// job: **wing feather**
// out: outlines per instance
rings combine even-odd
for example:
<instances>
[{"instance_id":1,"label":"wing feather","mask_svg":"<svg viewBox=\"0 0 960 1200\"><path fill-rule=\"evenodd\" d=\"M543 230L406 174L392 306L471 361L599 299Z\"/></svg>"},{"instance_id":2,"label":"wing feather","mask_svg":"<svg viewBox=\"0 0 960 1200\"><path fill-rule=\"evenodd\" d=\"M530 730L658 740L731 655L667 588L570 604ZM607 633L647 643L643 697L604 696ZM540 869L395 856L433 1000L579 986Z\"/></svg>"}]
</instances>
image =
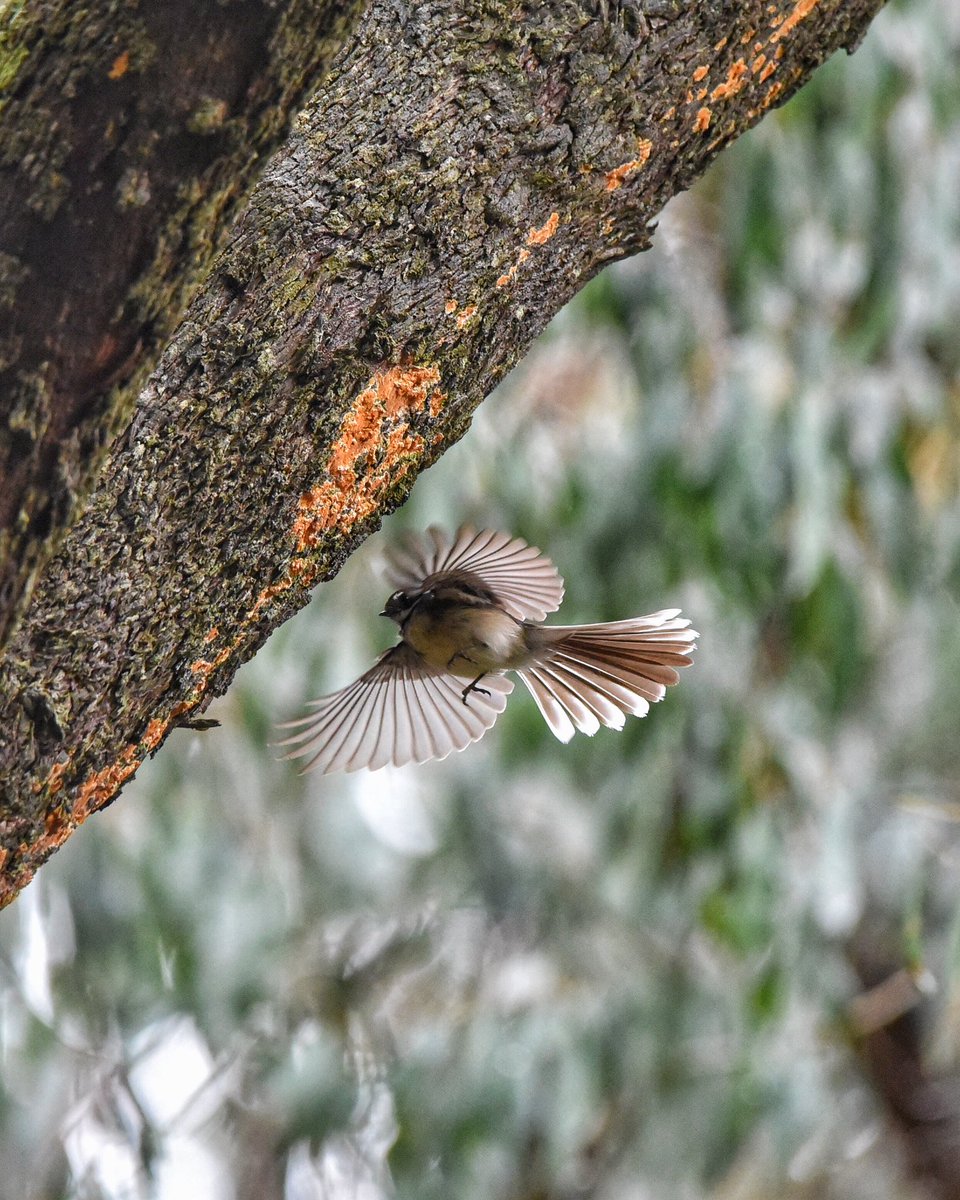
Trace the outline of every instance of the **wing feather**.
<instances>
[{"instance_id":1,"label":"wing feather","mask_svg":"<svg viewBox=\"0 0 960 1200\"><path fill-rule=\"evenodd\" d=\"M425 534L408 536L404 543L387 551L387 578L393 588L407 590L428 588L441 580L472 583L492 592L507 611L520 620L541 620L558 608L564 593L563 581L551 560L521 539L502 532L483 530L478 532L464 524L452 535L436 526L430 527Z\"/></svg>"},{"instance_id":2,"label":"wing feather","mask_svg":"<svg viewBox=\"0 0 960 1200\"><path fill-rule=\"evenodd\" d=\"M310 703L311 713L280 727L296 731L276 745L293 748L283 757L305 759L303 770L330 773L440 759L478 740L494 723L514 685L503 676L488 676L482 683L487 694L475 689L463 703L463 681L427 666L411 648L402 643L383 654L374 666L347 687Z\"/></svg>"}]
</instances>

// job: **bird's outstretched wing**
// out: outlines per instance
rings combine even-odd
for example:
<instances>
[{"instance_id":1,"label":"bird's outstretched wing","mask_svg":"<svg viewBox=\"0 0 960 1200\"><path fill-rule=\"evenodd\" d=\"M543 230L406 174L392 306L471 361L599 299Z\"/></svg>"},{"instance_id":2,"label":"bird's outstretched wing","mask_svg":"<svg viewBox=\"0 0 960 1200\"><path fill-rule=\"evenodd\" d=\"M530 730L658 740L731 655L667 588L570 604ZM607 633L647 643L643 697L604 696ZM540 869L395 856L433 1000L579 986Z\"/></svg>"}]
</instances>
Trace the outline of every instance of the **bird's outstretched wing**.
<instances>
[{"instance_id":1,"label":"bird's outstretched wing","mask_svg":"<svg viewBox=\"0 0 960 1200\"><path fill-rule=\"evenodd\" d=\"M311 714L280 727L299 731L276 745L294 747L284 757L305 759L304 771L318 770L323 774L441 759L479 739L493 725L514 685L503 676L487 675L481 683L487 694L475 689L463 700L464 681L426 666L414 651L402 643L382 654L375 665L347 687L310 703Z\"/></svg>"},{"instance_id":2,"label":"bird's outstretched wing","mask_svg":"<svg viewBox=\"0 0 960 1200\"><path fill-rule=\"evenodd\" d=\"M387 579L392 587L403 590L428 588L437 583L459 582L491 591L501 605L517 619L540 621L559 607L564 593L563 581L550 559L522 540L505 533L487 530L477 532L470 525L464 525L453 535L433 525L422 535L409 535L401 546L388 551Z\"/></svg>"}]
</instances>

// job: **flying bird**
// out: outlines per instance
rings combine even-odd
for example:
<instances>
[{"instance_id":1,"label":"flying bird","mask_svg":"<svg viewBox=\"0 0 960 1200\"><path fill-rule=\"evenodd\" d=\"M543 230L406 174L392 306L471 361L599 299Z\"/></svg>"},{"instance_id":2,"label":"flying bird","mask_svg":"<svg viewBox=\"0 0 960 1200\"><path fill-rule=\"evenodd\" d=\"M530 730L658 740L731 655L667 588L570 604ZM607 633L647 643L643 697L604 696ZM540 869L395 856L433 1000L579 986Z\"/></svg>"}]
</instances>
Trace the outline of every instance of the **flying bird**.
<instances>
[{"instance_id":1,"label":"flying bird","mask_svg":"<svg viewBox=\"0 0 960 1200\"><path fill-rule=\"evenodd\" d=\"M401 640L351 685L311 702L309 715L280 727L298 731L278 745L294 747L284 757L305 759L303 770L330 773L441 759L479 739L496 722L514 685L503 673L512 670L530 691L551 731L564 743L578 730L592 736L601 725L621 730L627 714L643 717L679 678L678 669L689 665L698 635L677 608L610 623L547 627L541 623L563 600L564 583L552 562L536 548L509 534L463 526L452 536L435 526L388 552L387 582L395 589L382 612L399 626Z\"/></svg>"}]
</instances>

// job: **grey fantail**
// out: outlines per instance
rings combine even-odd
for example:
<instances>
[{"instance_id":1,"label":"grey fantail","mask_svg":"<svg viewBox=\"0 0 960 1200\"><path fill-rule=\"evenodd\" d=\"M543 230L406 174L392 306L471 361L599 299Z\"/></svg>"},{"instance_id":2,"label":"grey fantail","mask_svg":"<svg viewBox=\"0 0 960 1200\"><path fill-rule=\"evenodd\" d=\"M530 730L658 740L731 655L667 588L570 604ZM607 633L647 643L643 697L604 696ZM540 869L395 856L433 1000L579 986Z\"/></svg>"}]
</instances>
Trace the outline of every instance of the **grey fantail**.
<instances>
[{"instance_id":1,"label":"grey fantail","mask_svg":"<svg viewBox=\"0 0 960 1200\"><path fill-rule=\"evenodd\" d=\"M533 696L553 734L566 743L577 730L592 735L602 726L622 729L627 713L641 718L679 677L678 669L689 665L698 635L675 608L612 623L549 627L538 623L561 604L564 584L552 562L534 547L508 534L462 526L453 537L435 526L388 553L388 580L395 589L382 613L397 623L402 639L351 685L310 703L311 714L283 727L299 730L279 745L294 747L286 757L306 759L304 770L349 771L441 759L479 739L494 723L514 686L503 672L514 671Z\"/></svg>"}]
</instances>

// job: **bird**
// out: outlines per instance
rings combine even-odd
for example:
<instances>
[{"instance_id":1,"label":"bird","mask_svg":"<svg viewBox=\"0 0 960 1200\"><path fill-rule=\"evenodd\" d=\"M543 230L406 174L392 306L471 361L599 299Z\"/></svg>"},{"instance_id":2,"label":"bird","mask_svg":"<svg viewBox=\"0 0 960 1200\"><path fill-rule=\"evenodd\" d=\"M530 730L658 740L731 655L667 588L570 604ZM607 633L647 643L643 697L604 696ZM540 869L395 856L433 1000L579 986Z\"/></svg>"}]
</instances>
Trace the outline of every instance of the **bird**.
<instances>
[{"instance_id":1,"label":"bird","mask_svg":"<svg viewBox=\"0 0 960 1200\"><path fill-rule=\"evenodd\" d=\"M564 744L578 731L593 736L601 726L622 730L627 715L641 717L679 680L679 670L689 665L698 635L676 607L621 621L566 626L541 624L563 599L564 583L552 561L538 549L512 534L464 525L452 534L436 526L410 536L387 552L387 583L394 588L381 614L399 625L400 641L381 655L370 669L344 688L309 703L310 713L279 728L296 732L274 745L291 749L282 757L302 760L301 772L348 772L440 760L478 740L493 726L514 686L504 672L513 671L531 693L550 730Z\"/></svg>"}]
</instances>

